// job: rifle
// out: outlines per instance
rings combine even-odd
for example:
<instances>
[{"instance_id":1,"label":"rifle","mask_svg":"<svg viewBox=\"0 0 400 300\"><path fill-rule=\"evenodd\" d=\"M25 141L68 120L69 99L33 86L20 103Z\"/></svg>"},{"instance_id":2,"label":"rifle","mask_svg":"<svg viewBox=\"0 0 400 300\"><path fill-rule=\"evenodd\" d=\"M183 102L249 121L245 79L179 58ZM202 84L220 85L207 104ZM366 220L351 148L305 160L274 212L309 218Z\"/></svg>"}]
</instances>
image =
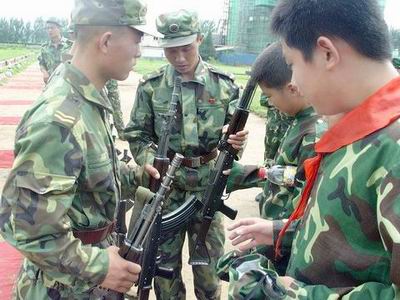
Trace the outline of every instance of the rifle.
<instances>
[{"instance_id":1,"label":"rifle","mask_svg":"<svg viewBox=\"0 0 400 300\"><path fill-rule=\"evenodd\" d=\"M256 81L251 78L247 83L241 98L230 122L227 132L220 141L218 146L219 154L215 166L211 171L208 184L203 197L203 201L204 206L203 213L203 218L200 231L196 241L196 245L192 253L189 262L192 265L208 265L211 261L206 244L206 237L215 213L219 211L234 221L236 217L237 211L225 205L222 198L226 185L228 176L223 174L224 171L232 168L233 161L238 159L238 150L234 149L227 141L230 134L235 134L243 129L247 121L249 113L249 107L257 85Z\"/></svg>"},{"instance_id":2,"label":"rifle","mask_svg":"<svg viewBox=\"0 0 400 300\"><path fill-rule=\"evenodd\" d=\"M143 255L141 262L142 271L139 277L138 286L138 299L145 300L149 298L149 293L152 287L152 281L155 276L160 276L166 278L171 279L173 275L173 271L169 269L159 267L158 253L158 249L162 236L166 236L170 233L175 231L185 224L202 206L202 202L193 196L180 207L167 215L163 216L161 210L158 214L151 233L145 244L144 249L145 255ZM160 178L163 178L168 168L170 162L167 154L169 146L169 140L174 122L181 90L181 77L177 76L175 79L173 92L168 113L164 115L161 136L158 145L153 165L160 172ZM159 189L161 180L157 180L151 176L149 184L149 188L153 193Z\"/></svg>"},{"instance_id":3,"label":"rifle","mask_svg":"<svg viewBox=\"0 0 400 300\"><path fill-rule=\"evenodd\" d=\"M128 238L125 238L124 243L120 246L119 255L123 258L139 265L142 258L147 255L143 248L144 244L147 239L149 234L152 230L154 225L157 220L162 209L163 202L165 201L166 195L171 185L175 175L176 170L178 169L183 159L183 155L176 154L169 168L160 185L160 188L150 201L144 207L132 231L129 233ZM161 273L165 272L168 276L169 270L160 268ZM124 299L124 293L119 293L118 297L122 300Z\"/></svg>"}]
</instances>

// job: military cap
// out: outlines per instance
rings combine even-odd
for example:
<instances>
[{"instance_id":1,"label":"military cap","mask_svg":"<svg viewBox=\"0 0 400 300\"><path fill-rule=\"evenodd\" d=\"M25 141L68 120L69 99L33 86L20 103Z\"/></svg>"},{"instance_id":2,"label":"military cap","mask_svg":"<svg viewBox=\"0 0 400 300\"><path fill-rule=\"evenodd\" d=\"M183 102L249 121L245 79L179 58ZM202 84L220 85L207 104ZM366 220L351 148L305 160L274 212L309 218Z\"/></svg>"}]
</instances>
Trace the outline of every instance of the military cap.
<instances>
[{"instance_id":1,"label":"military cap","mask_svg":"<svg viewBox=\"0 0 400 300\"><path fill-rule=\"evenodd\" d=\"M59 20L53 17L49 18L47 21L46 19L46 23L54 24L58 26L58 27L62 27L62 26L59 21Z\"/></svg>"},{"instance_id":2,"label":"military cap","mask_svg":"<svg viewBox=\"0 0 400 300\"><path fill-rule=\"evenodd\" d=\"M154 32L147 26L145 17L147 12L147 5L141 0L75 0L75 5L71 15L71 21L73 25L109 26L129 26L142 32L154 35Z\"/></svg>"},{"instance_id":3,"label":"military cap","mask_svg":"<svg viewBox=\"0 0 400 300\"><path fill-rule=\"evenodd\" d=\"M394 66L396 69L400 69L400 58L393 58L392 62Z\"/></svg>"},{"instance_id":4,"label":"military cap","mask_svg":"<svg viewBox=\"0 0 400 300\"><path fill-rule=\"evenodd\" d=\"M188 45L194 42L200 32L200 27L197 14L194 12L186 10L178 10L180 11L169 13L163 14L157 17L156 24L158 32L164 36L159 42L160 47L166 48L183 46Z\"/></svg>"}]
</instances>

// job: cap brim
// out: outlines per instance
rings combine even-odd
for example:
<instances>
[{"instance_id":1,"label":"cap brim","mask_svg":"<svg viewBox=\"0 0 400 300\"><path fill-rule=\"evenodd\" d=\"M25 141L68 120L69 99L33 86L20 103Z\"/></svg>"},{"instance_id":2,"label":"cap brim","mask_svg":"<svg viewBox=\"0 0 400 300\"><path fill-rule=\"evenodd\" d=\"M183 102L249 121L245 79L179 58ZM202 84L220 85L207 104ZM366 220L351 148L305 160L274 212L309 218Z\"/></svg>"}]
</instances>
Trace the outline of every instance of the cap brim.
<instances>
[{"instance_id":1,"label":"cap brim","mask_svg":"<svg viewBox=\"0 0 400 300\"><path fill-rule=\"evenodd\" d=\"M161 38L164 36L158 32L154 27L147 25L132 25L129 27L131 27L146 34L159 38Z\"/></svg>"},{"instance_id":2,"label":"cap brim","mask_svg":"<svg viewBox=\"0 0 400 300\"><path fill-rule=\"evenodd\" d=\"M163 38L159 40L159 46L163 48L179 47L191 44L197 39L198 33L196 33L189 36L180 37L174 38Z\"/></svg>"}]
</instances>

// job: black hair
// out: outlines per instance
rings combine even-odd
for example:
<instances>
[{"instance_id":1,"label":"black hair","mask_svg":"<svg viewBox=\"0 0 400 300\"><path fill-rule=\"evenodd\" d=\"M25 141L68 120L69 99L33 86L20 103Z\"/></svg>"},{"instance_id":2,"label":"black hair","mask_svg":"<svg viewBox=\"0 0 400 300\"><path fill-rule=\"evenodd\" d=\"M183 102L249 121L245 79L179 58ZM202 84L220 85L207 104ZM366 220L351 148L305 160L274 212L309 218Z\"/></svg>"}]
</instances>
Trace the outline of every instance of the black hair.
<instances>
[{"instance_id":1,"label":"black hair","mask_svg":"<svg viewBox=\"0 0 400 300\"><path fill-rule=\"evenodd\" d=\"M382 61L391 58L391 51L389 31L383 17L383 13L378 5L377 0L280 0L274 10L271 19L271 30L283 39L288 46L300 50L307 61L311 60L312 56L317 40L320 36L335 37L343 40L353 47L357 51L364 56L375 60Z\"/></svg>"},{"instance_id":2,"label":"black hair","mask_svg":"<svg viewBox=\"0 0 400 300\"><path fill-rule=\"evenodd\" d=\"M252 77L257 83L261 83L270 88L275 88L279 89L284 87L286 85L291 81L292 73L291 69L287 64L284 57L281 44L276 42L269 46L258 56L253 65L252 70Z\"/></svg>"}]
</instances>

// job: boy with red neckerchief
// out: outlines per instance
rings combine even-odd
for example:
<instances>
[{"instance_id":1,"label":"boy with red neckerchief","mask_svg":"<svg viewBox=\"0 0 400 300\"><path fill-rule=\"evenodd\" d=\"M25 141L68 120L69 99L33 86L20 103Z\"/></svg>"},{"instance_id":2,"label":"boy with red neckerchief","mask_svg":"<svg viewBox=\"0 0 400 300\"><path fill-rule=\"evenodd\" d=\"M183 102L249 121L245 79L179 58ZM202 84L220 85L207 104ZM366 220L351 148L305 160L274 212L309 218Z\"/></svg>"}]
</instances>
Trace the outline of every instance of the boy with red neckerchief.
<instances>
[{"instance_id":1,"label":"boy with red neckerchief","mask_svg":"<svg viewBox=\"0 0 400 300\"><path fill-rule=\"evenodd\" d=\"M274 11L272 19L272 30L282 39L284 55L293 72L292 79L317 112L330 118L330 128L315 146L317 156L305 162L307 182L294 213L288 220L276 221L245 219L231 226L232 233L230 237L235 245L250 240L247 244L240 246L241 251L262 244L275 245L277 258L282 247L292 247L292 253L286 276L278 278L286 289L286 299L392 299L400 297L400 148L400 78L392 64L388 30L375 0L314 0L281 0Z\"/></svg>"}]
</instances>

